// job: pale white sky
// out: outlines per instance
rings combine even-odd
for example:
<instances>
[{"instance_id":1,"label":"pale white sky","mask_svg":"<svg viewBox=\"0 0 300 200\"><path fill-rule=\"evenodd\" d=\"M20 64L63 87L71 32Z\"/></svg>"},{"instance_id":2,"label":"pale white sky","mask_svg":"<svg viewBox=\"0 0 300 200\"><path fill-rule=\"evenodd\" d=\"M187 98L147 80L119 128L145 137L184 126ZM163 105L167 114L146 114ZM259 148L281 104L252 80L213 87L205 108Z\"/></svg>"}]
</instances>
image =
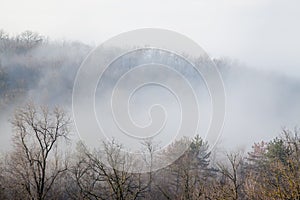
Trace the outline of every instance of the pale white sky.
<instances>
[{"instance_id":1,"label":"pale white sky","mask_svg":"<svg viewBox=\"0 0 300 200\"><path fill-rule=\"evenodd\" d=\"M271 69L300 78L300 22L300 0L294 0L180 0L153 0L149 1L139 0L128 0L124 1L110 0L47 0L28 0L24 1L12 0L0 0L0 28L14 34L27 30L33 30L49 36L54 39L65 39L78 40L88 43L98 43L116 34L134 29L148 27L164 28L174 30L186 35L200 44L211 56L216 57L224 56L239 60L249 66L265 70Z\"/></svg>"}]
</instances>

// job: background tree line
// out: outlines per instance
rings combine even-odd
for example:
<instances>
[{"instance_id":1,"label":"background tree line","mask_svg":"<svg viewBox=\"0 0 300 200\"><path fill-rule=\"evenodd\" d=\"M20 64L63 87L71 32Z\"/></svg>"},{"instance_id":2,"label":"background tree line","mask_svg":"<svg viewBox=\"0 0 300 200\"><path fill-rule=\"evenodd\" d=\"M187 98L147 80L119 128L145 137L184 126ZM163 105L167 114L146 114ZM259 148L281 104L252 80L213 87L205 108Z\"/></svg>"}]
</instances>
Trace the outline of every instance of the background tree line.
<instances>
[{"instance_id":1,"label":"background tree line","mask_svg":"<svg viewBox=\"0 0 300 200\"><path fill-rule=\"evenodd\" d=\"M19 100L30 96L30 98L49 104L64 104L70 102L73 83L77 70L81 63L92 47L79 42L60 40L54 41L36 32L30 31L25 31L19 34L11 35L0 29L0 109L6 109L16 104L20 103Z\"/></svg>"},{"instance_id":2,"label":"background tree line","mask_svg":"<svg viewBox=\"0 0 300 200\"><path fill-rule=\"evenodd\" d=\"M178 159L170 165L160 170L146 173L130 173L124 164L124 172L102 164L101 157L105 155L110 158L109 162L112 167L114 163L123 164L126 158L119 153L123 148L116 142L106 143L104 152L87 150L84 144L79 142L74 152L67 151L72 125L71 120L68 115L63 109L56 107L52 108L40 107L31 103L17 109L11 122L13 130L13 149L1 158L0 183L0 199L123 199L253 199L300 199L300 139L297 131L283 130L281 135L268 142L255 143L249 153L235 152L228 153L225 160L218 158L212 164L211 159L211 152L207 152L209 145L198 136L194 138L183 138L173 143L167 150L167 156L172 155L172 151L185 142L191 142L189 149ZM150 142L145 144L148 151L153 151L155 147Z\"/></svg>"}]
</instances>

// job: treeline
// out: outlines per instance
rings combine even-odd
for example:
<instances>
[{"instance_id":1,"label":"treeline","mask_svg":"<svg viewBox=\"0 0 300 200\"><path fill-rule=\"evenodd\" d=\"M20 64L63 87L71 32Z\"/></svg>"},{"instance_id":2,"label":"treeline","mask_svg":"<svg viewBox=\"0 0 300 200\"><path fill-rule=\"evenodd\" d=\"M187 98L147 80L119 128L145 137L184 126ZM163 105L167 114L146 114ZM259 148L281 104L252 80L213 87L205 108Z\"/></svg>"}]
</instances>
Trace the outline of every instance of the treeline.
<instances>
[{"instance_id":1,"label":"treeline","mask_svg":"<svg viewBox=\"0 0 300 200\"><path fill-rule=\"evenodd\" d=\"M0 52L8 54L13 52L14 53L24 53L30 49L31 49L43 43L47 43L47 38L38 33L31 31L25 31L17 35L13 36L9 35L9 34L2 30L0 30Z\"/></svg>"},{"instance_id":2,"label":"treeline","mask_svg":"<svg viewBox=\"0 0 300 200\"><path fill-rule=\"evenodd\" d=\"M11 35L0 29L0 109L4 109L18 103L20 99L29 98L35 99L37 101L47 103L65 104L70 102L73 83L77 70L81 63L92 47L79 42L71 41L57 41L51 40L47 37L32 31L25 31L16 35Z\"/></svg>"},{"instance_id":3,"label":"treeline","mask_svg":"<svg viewBox=\"0 0 300 200\"><path fill-rule=\"evenodd\" d=\"M11 121L13 132L13 150L1 158L0 183L0 199L120 199L209 199L260 199L264 200L277 199L300 199L300 139L296 131L283 130L280 136L268 142L262 142L254 144L252 149L249 153L236 152L228 153L225 160L218 158L212 162L212 152L208 152L209 146L198 136L189 139L185 138L174 142L168 150L168 156L172 155L172 150L178 148L182 143L191 142L190 147L180 158L170 165L160 170L146 173L129 173L131 166L126 164L125 159L120 152L123 148L115 142L105 143L105 151L91 151L80 142L74 152L67 151L72 127L71 120L66 112L60 108L37 107L33 104L29 104L16 110L14 117ZM109 158L110 168L101 161L103 156ZM151 143L147 143L146 148L150 153L155 148ZM114 168L115 164L124 165L124 170L118 170Z\"/></svg>"}]
</instances>

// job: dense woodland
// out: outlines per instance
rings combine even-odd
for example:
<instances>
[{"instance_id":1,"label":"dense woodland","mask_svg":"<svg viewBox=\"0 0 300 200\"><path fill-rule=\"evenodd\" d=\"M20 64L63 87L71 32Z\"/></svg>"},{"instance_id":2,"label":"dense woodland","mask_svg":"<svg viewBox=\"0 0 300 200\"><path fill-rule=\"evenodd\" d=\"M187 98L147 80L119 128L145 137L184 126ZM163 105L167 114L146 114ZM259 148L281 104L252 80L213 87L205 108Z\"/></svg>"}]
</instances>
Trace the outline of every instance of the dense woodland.
<instances>
[{"instance_id":1,"label":"dense woodland","mask_svg":"<svg viewBox=\"0 0 300 200\"><path fill-rule=\"evenodd\" d=\"M73 78L77 68L70 70L70 66L78 66L90 49L87 45L71 42L49 43L48 39L36 33L28 31L16 36L10 36L2 31L0 35L0 110L6 110L12 105L17 105L29 96L37 102L42 102L49 106L42 106L32 103L14 107L14 114L10 120L13 149L0 157L0 199L117 199L121 200L130 199L255 199L265 200L280 199L300 199L300 141L298 129L292 130L284 129L279 136L269 141L259 141L252 146L252 150L248 152L237 151L229 152L208 152L209 144L205 142L198 136L175 141L167 151L167 154L182 143L191 142L189 149L174 163L160 170L146 173L130 173L126 170L120 171L105 165L101 161L102 156L111 158L108 162L113 166L116 162L120 165L124 164L124 158L119 153L123 148L115 142L105 144L105 151L90 150L82 143L77 143L74 151L67 149L73 141L70 139L74 129L70 113L61 107L52 106L58 103L64 104L70 100L68 95L71 91ZM145 150L151 153L155 148L153 144L147 142ZM49 83L44 79L58 80L57 85L42 86ZM64 72L64 79L60 78L62 72L68 68L67 77ZM213 157L213 154L219 155L223 153L225 158ZM31 95L33 90L40 91L39 95ZM52 66L51 70L44 66ZM58 48L62 52L55 52ZM55 51L50 50L52 45ZM40 98L47 96L46 100Z\"/></svg>"}]
</instances>

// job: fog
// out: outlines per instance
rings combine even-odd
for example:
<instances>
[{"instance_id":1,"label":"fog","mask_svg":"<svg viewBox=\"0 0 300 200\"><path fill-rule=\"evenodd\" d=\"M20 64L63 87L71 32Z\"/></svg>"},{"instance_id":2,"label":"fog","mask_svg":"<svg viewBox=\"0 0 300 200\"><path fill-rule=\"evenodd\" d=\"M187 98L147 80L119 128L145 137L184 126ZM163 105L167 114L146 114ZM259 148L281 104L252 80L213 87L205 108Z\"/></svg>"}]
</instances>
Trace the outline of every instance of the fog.
<instances>
[{"instance_id":1,"label":"fog","mask_svg":"<svg viewBox=\"0 0 300 200\"><path fill-rule=\"evenodd\" d=\"M101 0L79 0L75 2L68 0L62 2L57 0L41 2L37 0L20 1L16 0L2 2L0 9L0 21L1 27L11 33L16 34L25 30L33 30L56 39L78 40L89 44L100 43L113 36L123 32L139 28L152 27L170 29L186 35L198 43L212 56L216 57L227 56L234 59L238 59L252 68L267 70L275 70L283 74L299 77L299 60L300 44L299 37L300 33L299 20L299 0L289 0L288 2L281 0L193 0L182 1L176 0L168 0L162 1L156 0L148 1L130 0L125 2L114 0L107 1Z\"/></svg>"},{"instance_id":2,"label":"fog","mask_svg":"<svg viewBox=\"0 0 300 200\"><path fill-rule=\"evenodd\" d=\"M278 135L282 127L292 128L299 125L300 113L300 79L288 76L269 70L259 70L248 67L238 61L227 58L213 58L223 78L227 97L226 106L226 116L224 128L218 145L227 149L245 148L249 149L255 141L268 140ZM14 48L3 48L0 55L0 106L1 110L0 117L0 143L1 151L5 151L10 148L10 138L12 133L8 120L13 114L15 108L31 100L39 104L50 105L60 105L71 112L72 92L73 84L78 68L93 47L80 42L63 41L55 41L49 40L20 53ZM153 103L163 99L166 106L170 122L174 120L173 124L177 124L178 118L174 117L177 113L174 108L178 107L170 94L164 90L151 87L144 91L136 94L132 101L134 106L132 117L139 124L144 125L149 122L146 108ZM204 85L193 71L187 64L181 63L181 70L195 86L199 102L200 113L209 116L210 109L207 91ZM105 81L111 84L119 70L124 70L124 66L131 64L123 60L123 64L115 63L114 69L105 76ZM149 91L164 97L151 100ZM106 90L99 90L97 94L100 102ZM174 128L170 123L166 126L171 133ZM102 109L99 114L105 116L106 112L101 113Z\"/></svg>"}]
</instances>

